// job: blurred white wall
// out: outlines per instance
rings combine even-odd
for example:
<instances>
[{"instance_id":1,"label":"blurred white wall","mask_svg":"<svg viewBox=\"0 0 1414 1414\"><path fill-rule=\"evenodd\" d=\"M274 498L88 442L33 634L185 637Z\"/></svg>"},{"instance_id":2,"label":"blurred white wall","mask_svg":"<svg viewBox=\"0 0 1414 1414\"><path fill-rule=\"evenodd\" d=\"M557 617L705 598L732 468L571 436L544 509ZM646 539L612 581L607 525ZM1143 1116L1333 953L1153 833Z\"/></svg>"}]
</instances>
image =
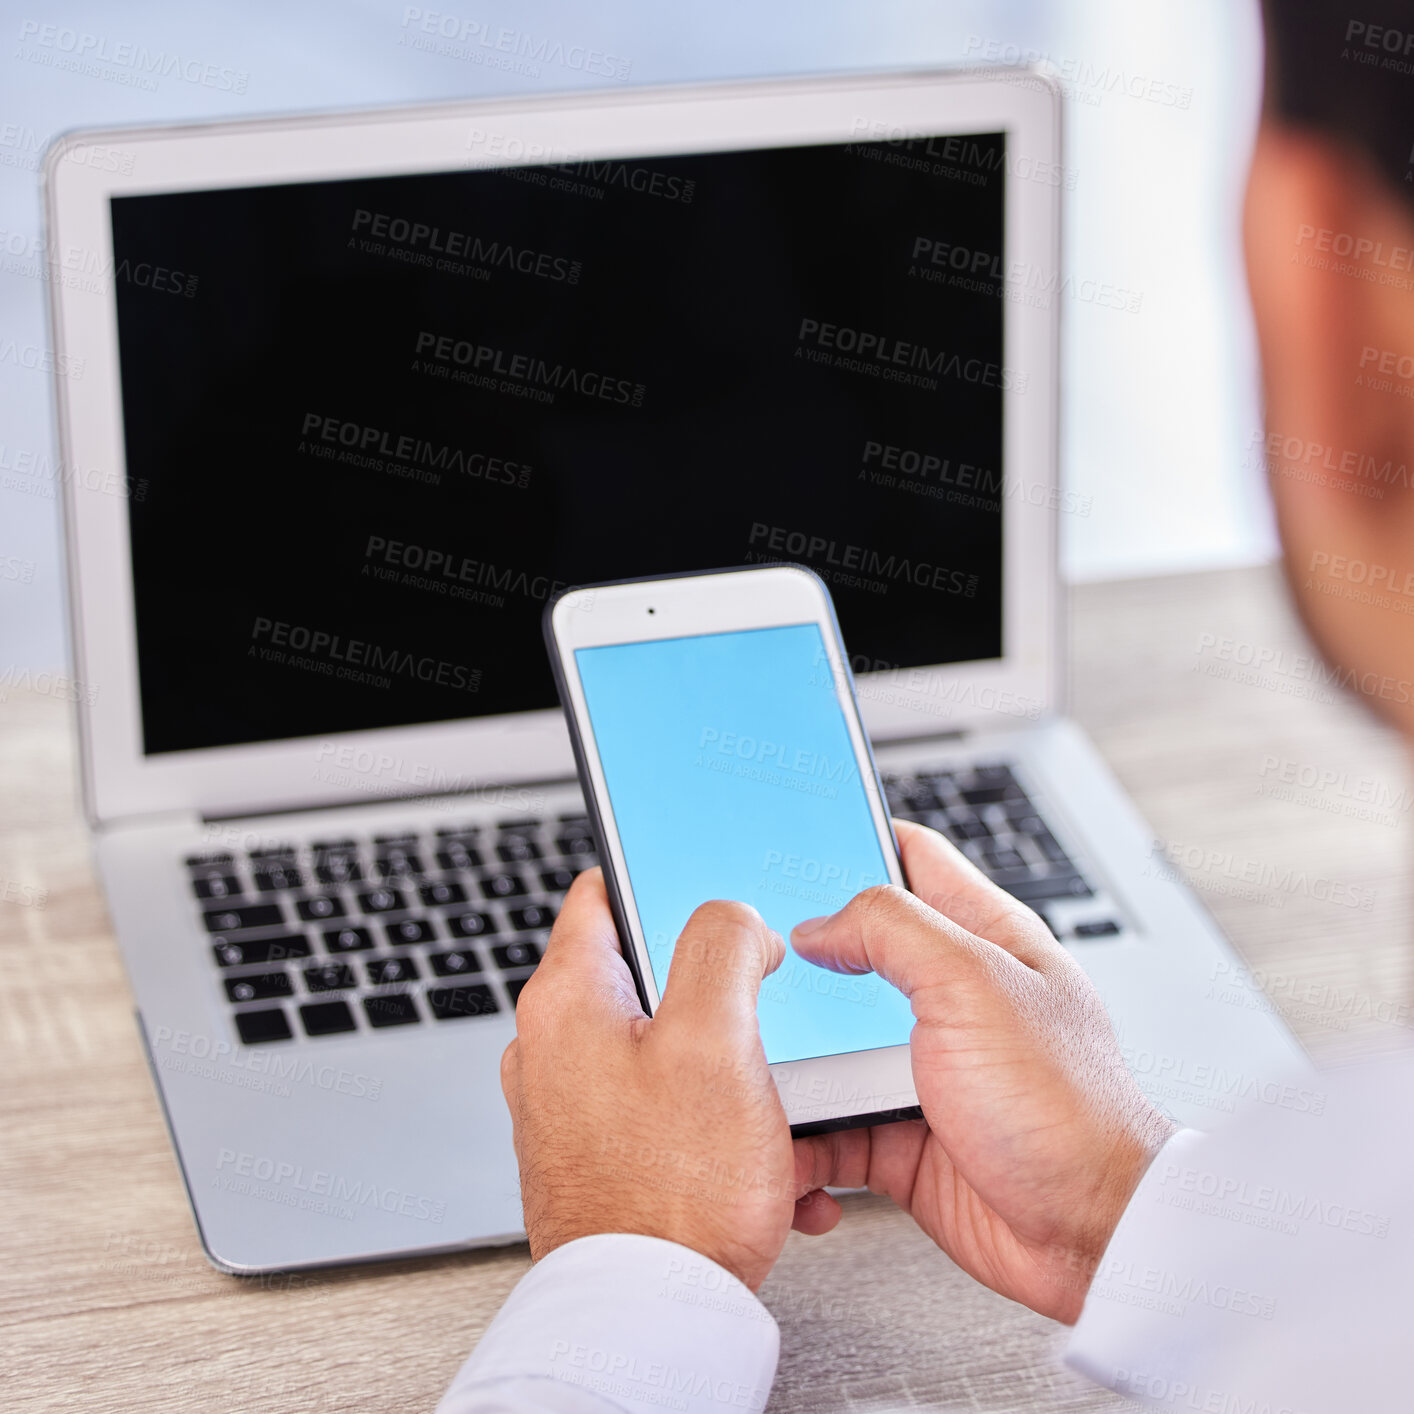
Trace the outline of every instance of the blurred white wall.
<instances>
[{"instance_id":1,"label":"blurred white wall","mask_svg":"<svg viewBox=\"0 0 1414 1414\"><path fill-rule=\"evenodd\" d=\"M26 365L47 346L37 166L52 135L79 126L269 113L616 84L564 64L521 73L412 48L409 13L436 12L564 45L591 45L626 60L631 83L915 65L1047 59L1067 91L1067 162L1078 174L1066 215L1063 386L1063 473L1089 513L1064 516L1064 565L1071 578L1090 579L1250 562L1270 557L1274 541L1251 450L1258 423L1255 363L1237 240L1241 183L1256 116L1261 46L1253 0L1077 0L1067 5L1015 0L938 5L924 0L610 0L434 0L419 7L383 0L155 0L115 7L89 0L7 5L0 17L0 666L59 666L67 657L54 483L25 469L55 455L49 376ZM67 68L66 41L43 26L96 36L113 52L125 44L180 54L185 73L138 84L120 62ZM205 64L239 76L201 80Z\"/></svg>"}]
</instances>

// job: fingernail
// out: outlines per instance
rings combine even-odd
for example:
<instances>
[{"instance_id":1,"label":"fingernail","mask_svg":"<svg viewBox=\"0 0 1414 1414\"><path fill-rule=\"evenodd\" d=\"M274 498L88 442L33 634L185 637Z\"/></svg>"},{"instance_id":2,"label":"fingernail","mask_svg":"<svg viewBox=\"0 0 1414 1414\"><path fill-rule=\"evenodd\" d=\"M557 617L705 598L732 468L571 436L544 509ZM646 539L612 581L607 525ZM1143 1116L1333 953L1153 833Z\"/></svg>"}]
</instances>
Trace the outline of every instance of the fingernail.
<instances>
[{"instance_id":1,"label":"fingernail","mask_svg":"<svg viewBox=\"0 0 1414 1414\"><path fill-rule=\"evenodd\" d=\"M830 921L833 915L825 915L805 919L793 926L792 934L796 936L807 936L820 930Z\"/></svg>"}]
</instances>

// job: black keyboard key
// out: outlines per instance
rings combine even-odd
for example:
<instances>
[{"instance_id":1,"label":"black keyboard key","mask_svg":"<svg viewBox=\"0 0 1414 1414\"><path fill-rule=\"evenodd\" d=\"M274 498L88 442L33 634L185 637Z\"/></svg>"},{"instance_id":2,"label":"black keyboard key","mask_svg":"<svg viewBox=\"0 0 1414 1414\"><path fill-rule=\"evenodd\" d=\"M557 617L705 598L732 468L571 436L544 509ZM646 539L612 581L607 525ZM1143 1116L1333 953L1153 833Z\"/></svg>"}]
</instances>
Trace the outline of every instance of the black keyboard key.
<instances>
[{"instance_id":1,"label":"black keyboard key","mask_svg":"<svg viewBox=\"0 0 1414 1414\"><path fill-rule=\"evenodd\" d=\"M488 876L481 881L480 885L483 896L487 898L503 898L526 895L527 891L524 881L516 874L508 873Z\"/></svg>"},{"instance_id":2,"label":"black keyboard key","mask_svg":"<svg viewBox=\"0 0 1414 1414\"><path fill-rule=\"evenodd\" d=\"M980 785L962 789L960 794L963 801L974 807L1000 803L1012 799L1020 798L1019 786L1012 785Z\"/></svg>"},{"instance_id":3,"label":"black keyboard key","mask_svg":"<svg viewBox=\"0 0 1414 1414\"><path fill-rule=\"evenodd\" d=\"M492 919L486 914L474 911L461 912L447 915L446 922L453 937L462 938L474 937L495 931Z\"/></svg>"},{"instance_id":4,"label":"black keyboard key","mask_svg":"<svg viewBox=\"0 0 1414 1414\"><path fill-rule=\"evenodd\" d=\"M403 832L398 834L378 835L373 836L373 843L378 846L397 847L409 848L418 844L418 835L414 832Z\"/></svg>"},{"instance_id":5,"label":"black keyboard key","mask_svg":"<svg viewBox=\"0 0 1414 1414\"><path fill-rule=\"evenodd\" d=\"M582 828L586 833L589 829L589 822L587 814L580 812L562 814L557 817L560 824L567 829Z\"/></svg>"},{"instance_id":6,"label":"black keyboard key","mask_svg":"<svg viewBox=\"0 0 1414 1414\"><path fill-rule=\"evenodd\" d=\"M541 950L536 944L527 941L514 943L493 947L492 952L498 967L506 970L536 965L541 957Z\"/></svg>"},{"instance_id":7,"label":"black keyboard key","mask_svg":"<svg viewBox=\"0 0 1414 1414\"><path fill-rule=\"evenodd\" d=\"M942 803L929 783L922 778L903 786L899 793L904 804L911 811L921 813L937 809Z\"/></svg>"},{"instance_id":8,"label":"black keyboard key","mask_svg":"<svg viewBox=\"0 0 1414 1414\"><path fill-rule=\"evenodd\" d=\"M211 852L191 855L186 857L184 862L190 869L198 869L229 865L234 862L232 854L228 852Z\"/></svg>"},{"instance_id":9,"label":"black keyboard key","mask_svg":"<svg viewBox=\"0 0 1414 1414\"><path fill-rule=\"evenodd\" d=\"M349 1032L357 1029L354 1016L346 1001L337 1000L328 1002L304 1004L299 1009L306 1033L312 1037Z\"/></svg>"},{"instance_id":10,"label":"black keyboard key","mask_svg":"<svg viewBox=\"0 0 1414 1414\"><path fill-rule=\"evenodd\" d=\"M415 979L420 975L413 959L407 956L372 960L366 964L366 970L371 984L376 986L400 983Z\"/></svg>"},{"instance_id":11,"label":"black keyboard key","mask_svg":"<svg viewBox=\"0 0 1414 1414\"><path fill-rule=\"evenodd\" d=\"M337 954L371 949L373 945L371 934L367 928L353 926L328 930L322 934L326 950L332 954Z\"/></svg>"},{"instance_id":12,"label":"black keyboard key","mask_svg":"<svg viewBox=\"0 0 1414 1414\"><path fill-rule=\"evenodd\" d=\"M241 1003L293 995L293 989L289 976L282 971L268 973L254 974L224 979L224 986L229 999L235 1003Z\"/></svg>"},{"instance_id":13,"label":"black keyboard key","mask_svg":"<svg viewBox=\"0 0 1414 1414\"><path fill-rule=\"evenodd\" d=\"M434 941L436 936L432 923L428 920L416 920L411 919L384 926L390 944L397 946Z\"/></svg>"},{"instance_id":14,"label":"black keyboard key","mask_svg":"<svg viewBox=\"0 0 1414 1414\"><path fill-rule=\"evenodd\" d=\"M362 882L364 878L361 867L356 859L343 856L330 857L326 862L317 863L315 869L316 876L321 883L330 884L348 883L350 884Z\"/></svg>"},{"instance_id":15,"label":"black keyboard key","mask_svg":"<svg viewBox=\"0 0 1414 1414\"><path fill-rule=\"evenodd\" d=\"M986 822L976 817L954 815L952 819L949 832L960 839L985 839L991 837L991 831Z\"/></svg>"},{"instance_id":16,"label":"black keyboard key","mask_svg":"<svg viewBox=\"0 0 1414 1414\"><path fill-rule=\"evenodd\" d=\"M542 871L539 877L544 888L548 891L554 893L563 893L568 889L579 871L565 866L560 866L555 868Z\"/></svg>"},{"instance_id":17,"label":"black keyboard key","mask_svg":"<svg viewBox=\"0 0 1414 1414\"><path fill-rule=\"evenodd\" d=\"M973 781L979 785L988 785L1015 784L1015 779L1011 767L1003 762L976 764L972 771Z\"/></svg>"},{"instance_id":18,"label":"black keyboard key","mask_svg":"<svg viewBox=\"0 0 1414 1414\"><path fill-rule=\"evenodd\" d=\"M383 887L358 894L359 903L365 913L374 914L405 910L407 906L403 893L396 889Z\"/></svg>"},{"instance_id":19,"label":"black keyboard key","mask_svg":"<svg viewBox=\"0 0 1414 1414\"><path fill-rule=\"evenodd\" d=\"M257 887L261 892L282 892L304 887L304 879L299 870L291 866L275 865L268 868L254 871L254 880Z\"/></svg>"},{"instance_id":20,"label":"black keyboard key","mask_svg":"<svg viewBox=\"0 0 1414 1414\"><path fill-rule=\"evenodd\" d=\"M398 878L425 873L423 862L419 855L402 851L394 851L378 856L374 862L375 869L380 878Z\"/></svg>"},{"instance_id":21,"label":"black keyboard key","mask_svg":"<svg viewBox=\"0 0 1414 1414\"><path fill-rule=\"evenodd\" d=\"M281 907L277 903L242 905L205 911L203 915L207 930L211 933L228 933L242 930L284 926L285 921Z\"/></svg>"},{"instance_id":22,"label":"black keyboard key","mask_svg":"<svg viewBox=\"0 0 1414 1414\"><path fill-rule=\"evenodd\" d=\"M439 906L467 902L467 894L461 884L453 881L441 880L421 885L418 891L422 902L429 906Z\"/></svg>"},{"instance_id":23,"label":"black keyboard key","mask_svg":"<svg viewBox=\"0 0 1414 1414\"><path fill-rule=\"evenodd\" d=\"M435 854L439 867L448 871L466 870L475 867L481 867L482 857L478 850L458 842L452 842Z\"/></svg>"},{"instance_id":24,"label":"black keyboard key","mask_svg":"<svg viewBox=\"0 0 1414 1414\"><path fill-rule=\"evenodd\" d=\"M1073 929L1074 936L1081 938L1090 938L1115 935L1121 932L1121 925L1114 920L1106 919L1076 924Z\"/></svg>"},{"instance_id":25,"label":"black keyboard key","mask_svg":"<svg viewBox=\"0 0 1414 1414\"><path fill-rule=\"evenodd\" d=\"M305 969L304 974L306 985L309 991L314 993L352 989L356 984L352 970L347 964L337 963L330 963L325 965Z\"/></svg>"},{"instance_id":26,"label":"black keyboard key","mask_svg":"<svg viewBox=\"0 0 1414 1414\"><path fill-rule=\"evenodd\" d=\"M1027 862L1020 853L1013 849L994 845L983 847L983 857L985 866L989 872L1025 868Z\"/></svg>"},{"instance_id":27,"label":"black keyboard key","mask_svg":"<svg viewBox=\"0 0 1414 1414\"><path fill-rule=\"evenodd\" d=\"M359 844L354 838L342 838L344 839L316 841L312 842L310 847L317 855L348 854L356 853Z\"/></svg>"},{"instance_id":28,"label":"black keyboard key","mask_svg":"<svg viewBox=\"0 0 1414 1414\"><path fill-rule=\"evenodd\" d=\"M1070 865L1070 861L1065 849L1050 832L1035 836L1035 842L1047 859L1056 864Z\"/></svg>"},{"instance_id":29,"label":"black keyboard key","mask_svg":"<svg viewBox=\"0 0 1414 1414\"><path fill-rule=\"evenodd\" d=\"M456 826L440 827L436 829L435 834L440 839L463 838L475 838L479 833L480 826L469 824Z\"/></svg>"},{"instance_id":30,"label":"black keyboard key","mask_svg":"<svg viewBox=\"0 0 1414 1414\"><path fill-rule=\"evenodd\" d=\"M555 917L555 911L547 905L528 905L522 908L512 909L507 912L513 928L519 930L543 929L550 927Z\"/></svg>"},{"instance_id":31,"label":"black keyboard key","mask_svg":"<svg viewBox=\"0 0 1414 1414\"><path fill-rule=\"evenodd\" d=\"M282 862L293 862L296 853L293 845L287 844L279 844L257 849L253 849L248 852L248 857L252 860Z\"/></svg>"},{"instance_id":32,"label":"black keyboard key","mask_svg":"<svg viewBox=\"0 0 1414 1414\"><path fill-rule=\"evenodd\" d=\"M193 891L198 899L207 900L220 900L240 895L243 891L237 876L226 874L210 874L195 877L192 882Z\"/></svg>"},{"instance_id":33,"label":"black keyboard key","mask_svg":"<svg viewBox=\"0 0 1414 1414\"><path fill-rule=\"evenodd\" d=\"M585 834L563 834L556 837L555 844L562 855L578 858L593 858L596 852L592 836Z\"/></svg>"},{"instance_id":34,"label":"black keyboard key","mask_svg":"<svg viewBox=\"0 0 1414 1414\"><path fill-rule=\"evenodd\" d=\"M435 1017L440 1020L487 1015L497 1012L499 1008L489 986L481 982L462 986L429 989L426 995L427 1002Z\"/></svg>"},{"instance_id":35,"label":"black keyboard key","mask_svg":"<svg viewBox=\"0 0 1414 1414\"><path fill-rule=\"evenodd\" d=\"M1008 817L1011 828L1015 833L1034 836L1048 835L1049 831L1043 820L1035 814L1028 802L1019 810L1014 813L1009 810Z\"/></svg>"},{"instance_id":36,"label":"black keyboard key","mask_svg":"<svg viewBox=\"0 0 1414 1414\"><path fill-rule=\"evenodd\" d=\"M319 921L324 919L344 916L346 911L341 900L333 896L317 896L297 901L296 910L301 919L307 921Z\"/></svg>"},{"instance_id":37,"label":"black keyboard key","mask_svg":"<svg viewBox=\"0 0 1414 1414\"><path fill-rule=\"evenodd\" d=\"M1088 883L1080 874L1071 871L1047 876L1028 876L1005 882L999 876L995 881L1022 902L1028 903L1065 898L1091 897L1094 891Z\"/></svg>"},{"instance_id":38,"label":"black keyboard key","mask_svg":"<svg viewBox=\"0 0 1414 1414\"><path fill-rule=\"evenodd\" d=\"M363 1005L370 1025L377 1029L419 1023L421 1019L412 997L406 993L390 993L363 998Z\"/></svg>"},{"instance_id":39,"label":"black keyboard key","mask_svg":"<svg viewBox=\"0 0 1414 1414\"><path fill-rule=\"evenodd\" d=\"M215 940L213 951L218 965L224 967L267 964L310 955L312 950L306 938L297 934L257 939L230 939L222 937Z\"/></svg>"},{"instance_id":40,"label":"black keyboard key","mask_svg":"<svg viewBox=\"0 0 1414 1414\"><path fill-rule=\"evenodd\" d=\"M458 976L481 971L479 959L469 950L462 949L429 955L429 960L435 974L441 977Z\"/></svg>"},{"instance_id":41,"label":"black keyboard key","mask_svg":"<svg viewBox=\"0 0 1414 1414\"><path fill-rule=\"evenodd\" d=\"M506 980L505 986L514 1008L518 1003L519 997L525 986L530 979L526 977Z\"/></svg>"},{"instance_id":42,"label":"black keyboard key","mask_svg":"<svg viewBox=\"0 0 1414 1414\"><path fill-rule=\"evenodd\" d=\"M252 1045L292 1039L293 1033L284 1011L280 1008L240 1012L234 1014L237 1028L243 1044Z\"/></svg>"},{"instance_id":43,"label":"black keyboard key","mask_svg":"<svg viewBox=\"0 0 1414 1414\"><path fill-rule=\"evenodd\" d=\"M502 835L496 846L496 854L503 862L510 863L524 862L541 858L542 852L534 840L522 835Z\"/></svg>"}]
</instances>

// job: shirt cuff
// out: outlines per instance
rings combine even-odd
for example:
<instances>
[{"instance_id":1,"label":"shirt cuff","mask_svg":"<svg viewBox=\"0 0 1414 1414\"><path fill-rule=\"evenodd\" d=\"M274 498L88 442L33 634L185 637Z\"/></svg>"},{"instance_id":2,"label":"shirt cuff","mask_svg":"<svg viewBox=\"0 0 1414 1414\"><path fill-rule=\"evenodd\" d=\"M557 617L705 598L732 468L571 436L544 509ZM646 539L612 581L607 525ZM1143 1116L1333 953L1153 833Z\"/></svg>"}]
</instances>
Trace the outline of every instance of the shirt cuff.
<instances>
[{"instance_id":1,"label":"shirt cuff","mask_svg":"<svg viewBox=\"0 0 1414 1414\"><path fill-rule=\"evenodd\" d=\"M686 1414L723 1414L734 1409L759 1414L766 1403L779 1355L779 1330L769 1312L743 1283L716 1263L677 1243L642 1235L608 1234L580 1238L551 1252L520 1281L439 1404L437 1414L466 1414L510 1395L509 1386L549 1380L578 1389L608 1406L643 1414L670 1409ZM572 1407L559 1400L560 1390L546 1408Z\"/></svg>"}]
</instances>

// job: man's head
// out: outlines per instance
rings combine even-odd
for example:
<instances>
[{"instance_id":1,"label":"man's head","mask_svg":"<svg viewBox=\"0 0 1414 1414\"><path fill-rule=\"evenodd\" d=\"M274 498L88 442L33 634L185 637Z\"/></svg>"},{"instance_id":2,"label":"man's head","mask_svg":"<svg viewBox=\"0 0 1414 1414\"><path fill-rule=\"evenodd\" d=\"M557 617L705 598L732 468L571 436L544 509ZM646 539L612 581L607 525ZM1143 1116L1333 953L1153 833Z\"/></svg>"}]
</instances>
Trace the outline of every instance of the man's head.
<instances>
[{"instance_id":1,"label":"man's head","mask_svg":"<svg viewBox=\"0 0 1414 1414\"><path fill-rule=\"evenodd\" d=\"M1287 574L1303 619L1325 655L1374 708L1414 739L1414 455L1414 8L1405 0L1370 0L1353 6L1329 0L1266 0L1267 73L1265 106L1246 196L1243 237L1264 372L1269 478L1285 552Z\"/></svg>"}]
</instances>

